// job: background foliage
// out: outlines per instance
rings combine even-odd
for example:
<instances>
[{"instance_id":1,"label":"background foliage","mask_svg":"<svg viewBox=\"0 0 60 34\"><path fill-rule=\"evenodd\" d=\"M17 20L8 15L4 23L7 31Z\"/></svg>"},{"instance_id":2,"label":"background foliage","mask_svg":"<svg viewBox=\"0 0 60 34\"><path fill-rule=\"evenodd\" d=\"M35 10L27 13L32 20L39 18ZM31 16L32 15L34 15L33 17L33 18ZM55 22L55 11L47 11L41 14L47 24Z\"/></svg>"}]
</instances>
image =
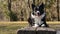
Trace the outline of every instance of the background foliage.
<instances>
[{"instance_id":1,"label":"background foliage","mask_svg":"<svg viewBox=\"0 0 60 34\"><path fill-rule=\"evenodd\" d=\"M46 18L47 21L57 21L60 20L60 10L57 9L60 9L59 7L60 7L60 6L58 6L60 4L60 2L59 3L58 5L57 2L58 0L11 0L11 6L9 7L10 4L9 3L8 0L0 0L0 21L23 21L23 20L26 21L28 19L29 15L32 10L32 8L31 8L31 4L34 3L36 6L40 4L43 2L45 4ZM11 10L8 9L11 8ZM58 6L58 8L57 7ZM59 0L60 1L60 0Z\"/></svg>"}]
</instances>

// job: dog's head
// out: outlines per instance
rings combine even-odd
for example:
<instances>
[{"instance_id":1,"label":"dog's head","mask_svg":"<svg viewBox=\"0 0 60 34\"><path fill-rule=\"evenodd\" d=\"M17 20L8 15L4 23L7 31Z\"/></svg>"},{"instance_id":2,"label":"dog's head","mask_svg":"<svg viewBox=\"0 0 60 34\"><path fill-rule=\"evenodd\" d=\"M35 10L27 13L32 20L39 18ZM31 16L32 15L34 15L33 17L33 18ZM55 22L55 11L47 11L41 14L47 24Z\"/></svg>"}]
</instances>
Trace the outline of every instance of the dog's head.
<instances>
[{"instance_id":1,"label":"dog's head","mask_svg":"<svg viewBox=\"0 0 60 34\"><path fill-rule=\"evenodd\" d=\"M42 3L41 5L37 6L36 7L33 3L32 6L33 14L39 16L44 13L44 4Z\"/></svg>"}]
</instances>

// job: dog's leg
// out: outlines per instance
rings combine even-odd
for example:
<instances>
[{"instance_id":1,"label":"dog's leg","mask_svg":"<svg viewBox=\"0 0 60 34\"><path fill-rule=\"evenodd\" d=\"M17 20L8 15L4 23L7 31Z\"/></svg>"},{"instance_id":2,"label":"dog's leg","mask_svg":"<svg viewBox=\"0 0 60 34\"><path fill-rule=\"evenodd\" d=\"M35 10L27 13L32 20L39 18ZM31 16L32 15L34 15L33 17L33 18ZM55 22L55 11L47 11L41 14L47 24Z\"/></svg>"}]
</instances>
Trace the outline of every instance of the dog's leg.
<instances>
[{"instance_id":1,"label":"dog's leg","mask_svg":"<svg viewBox=\"0 0 60 34\"><path fill-rule=\"evenodd\" d=\"M43 22L44 23L40 25L42 26L47 27L49 27L47 23L46 22L46 17L45 19L46 16L44 12L41 16L41 18Z\"/></svg>"},{"instance_id":2,"label":"dog's leg","mask_svg":"<svg viewBox=\"0 0 60 34\"><path fill-rule=\"evenodd\" d=\"M28 19L29 26L32 26L32 22L30 16Z\"/></svg>"},{"instance_id":3,"label":"dog's leg","mask_svg":"<svg viewBox=\"0 0 60 34\"><path fill-rule=\"evenodd\" d=\"M29 16L28 20L29 26L33 26L34 22L33 24L34 20L35 19L31 19Z\"/></svg>"},{"instance_id":4,"label":"dog's leg","mask_svg":"<svg viewBox=\"0 0 60 34\"><path fill-rule=\"evenodd\" d=\"M43 27L49 27L46 22L42 22L44 23L39 26Z\"/></svg>"},{"instance_id":5,"label":"dog's leg","mask_svg":"<svg viewBox=\"0 0 60 34\"><path fill-rule=\"evenodd\" d=\"M44 27L49 27L47 23L42 23L46 26Z\"/></svg>"}]
</instances>

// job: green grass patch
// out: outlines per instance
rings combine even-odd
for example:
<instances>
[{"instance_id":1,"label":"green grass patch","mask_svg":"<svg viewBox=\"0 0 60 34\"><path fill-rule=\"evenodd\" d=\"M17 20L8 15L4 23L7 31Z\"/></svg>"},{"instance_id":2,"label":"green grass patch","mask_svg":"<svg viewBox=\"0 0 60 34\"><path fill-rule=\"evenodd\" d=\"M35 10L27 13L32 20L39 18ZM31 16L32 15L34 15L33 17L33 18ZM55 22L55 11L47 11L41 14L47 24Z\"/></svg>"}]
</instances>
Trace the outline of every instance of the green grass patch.
<instances>
[{"instance_id":1,"label":"green grass patch","mask_svg":"<svg viewBox=\"0 0 60 34\"><path fill-rule=\"evenodd\" d=\"M0 22L0 34L17 34L17 30L25 27L29 25L28 24L27 22ZM51 27L49 28L60 29L60 23L56 22L57 23L53 22L48 22L48 25Z\"/></svg>"},{"instance_id":2,"label":"green grass patch","mask_svg":"<svg viewBox=\"0 0 60 34\"><path fill-rule=\"evenodd\" d=\"M17 30L27 26L27 24L25 23L21 23L23 24L19 23L4 23L6 24L2 23L0 25L0 34L17 34Z\"/></svg>"}]
</instances>

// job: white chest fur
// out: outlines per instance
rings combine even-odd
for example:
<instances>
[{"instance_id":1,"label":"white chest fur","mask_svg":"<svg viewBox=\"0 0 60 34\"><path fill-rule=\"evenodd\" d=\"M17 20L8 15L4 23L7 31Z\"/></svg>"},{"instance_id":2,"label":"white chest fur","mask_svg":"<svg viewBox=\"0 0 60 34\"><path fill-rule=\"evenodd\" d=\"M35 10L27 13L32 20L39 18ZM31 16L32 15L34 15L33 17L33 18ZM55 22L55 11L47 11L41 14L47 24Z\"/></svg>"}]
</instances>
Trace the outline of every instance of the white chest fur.
<instances>
[{"instance_id":1,"label":"white chest fur","mask_svg":"<svg viewBox=\"0 0 60 34\"><path fill-rule=\"evenodd\" d=\"M35 22L34 27L36 27L40 25L43 23L44 22L40 20L45 16L45 13L41 14L43 15L37 16L31 14L31 17L34 18L34 22L35 20L34 24ZM39 24L39 25L38 25L38 24Z\"/></svg>"},{"instance_id":2,"label":"white chest fur","mask_svg":"<svg viewBox=\"0 0 60 34\"><path fill-rule=\"evenodd\" d=\"M39 16L35 16L34 21L35 19L35 24L39 24L39 25L43 23L41 20L41 16L37 17Z\"/></svg>"}]
</instances>

